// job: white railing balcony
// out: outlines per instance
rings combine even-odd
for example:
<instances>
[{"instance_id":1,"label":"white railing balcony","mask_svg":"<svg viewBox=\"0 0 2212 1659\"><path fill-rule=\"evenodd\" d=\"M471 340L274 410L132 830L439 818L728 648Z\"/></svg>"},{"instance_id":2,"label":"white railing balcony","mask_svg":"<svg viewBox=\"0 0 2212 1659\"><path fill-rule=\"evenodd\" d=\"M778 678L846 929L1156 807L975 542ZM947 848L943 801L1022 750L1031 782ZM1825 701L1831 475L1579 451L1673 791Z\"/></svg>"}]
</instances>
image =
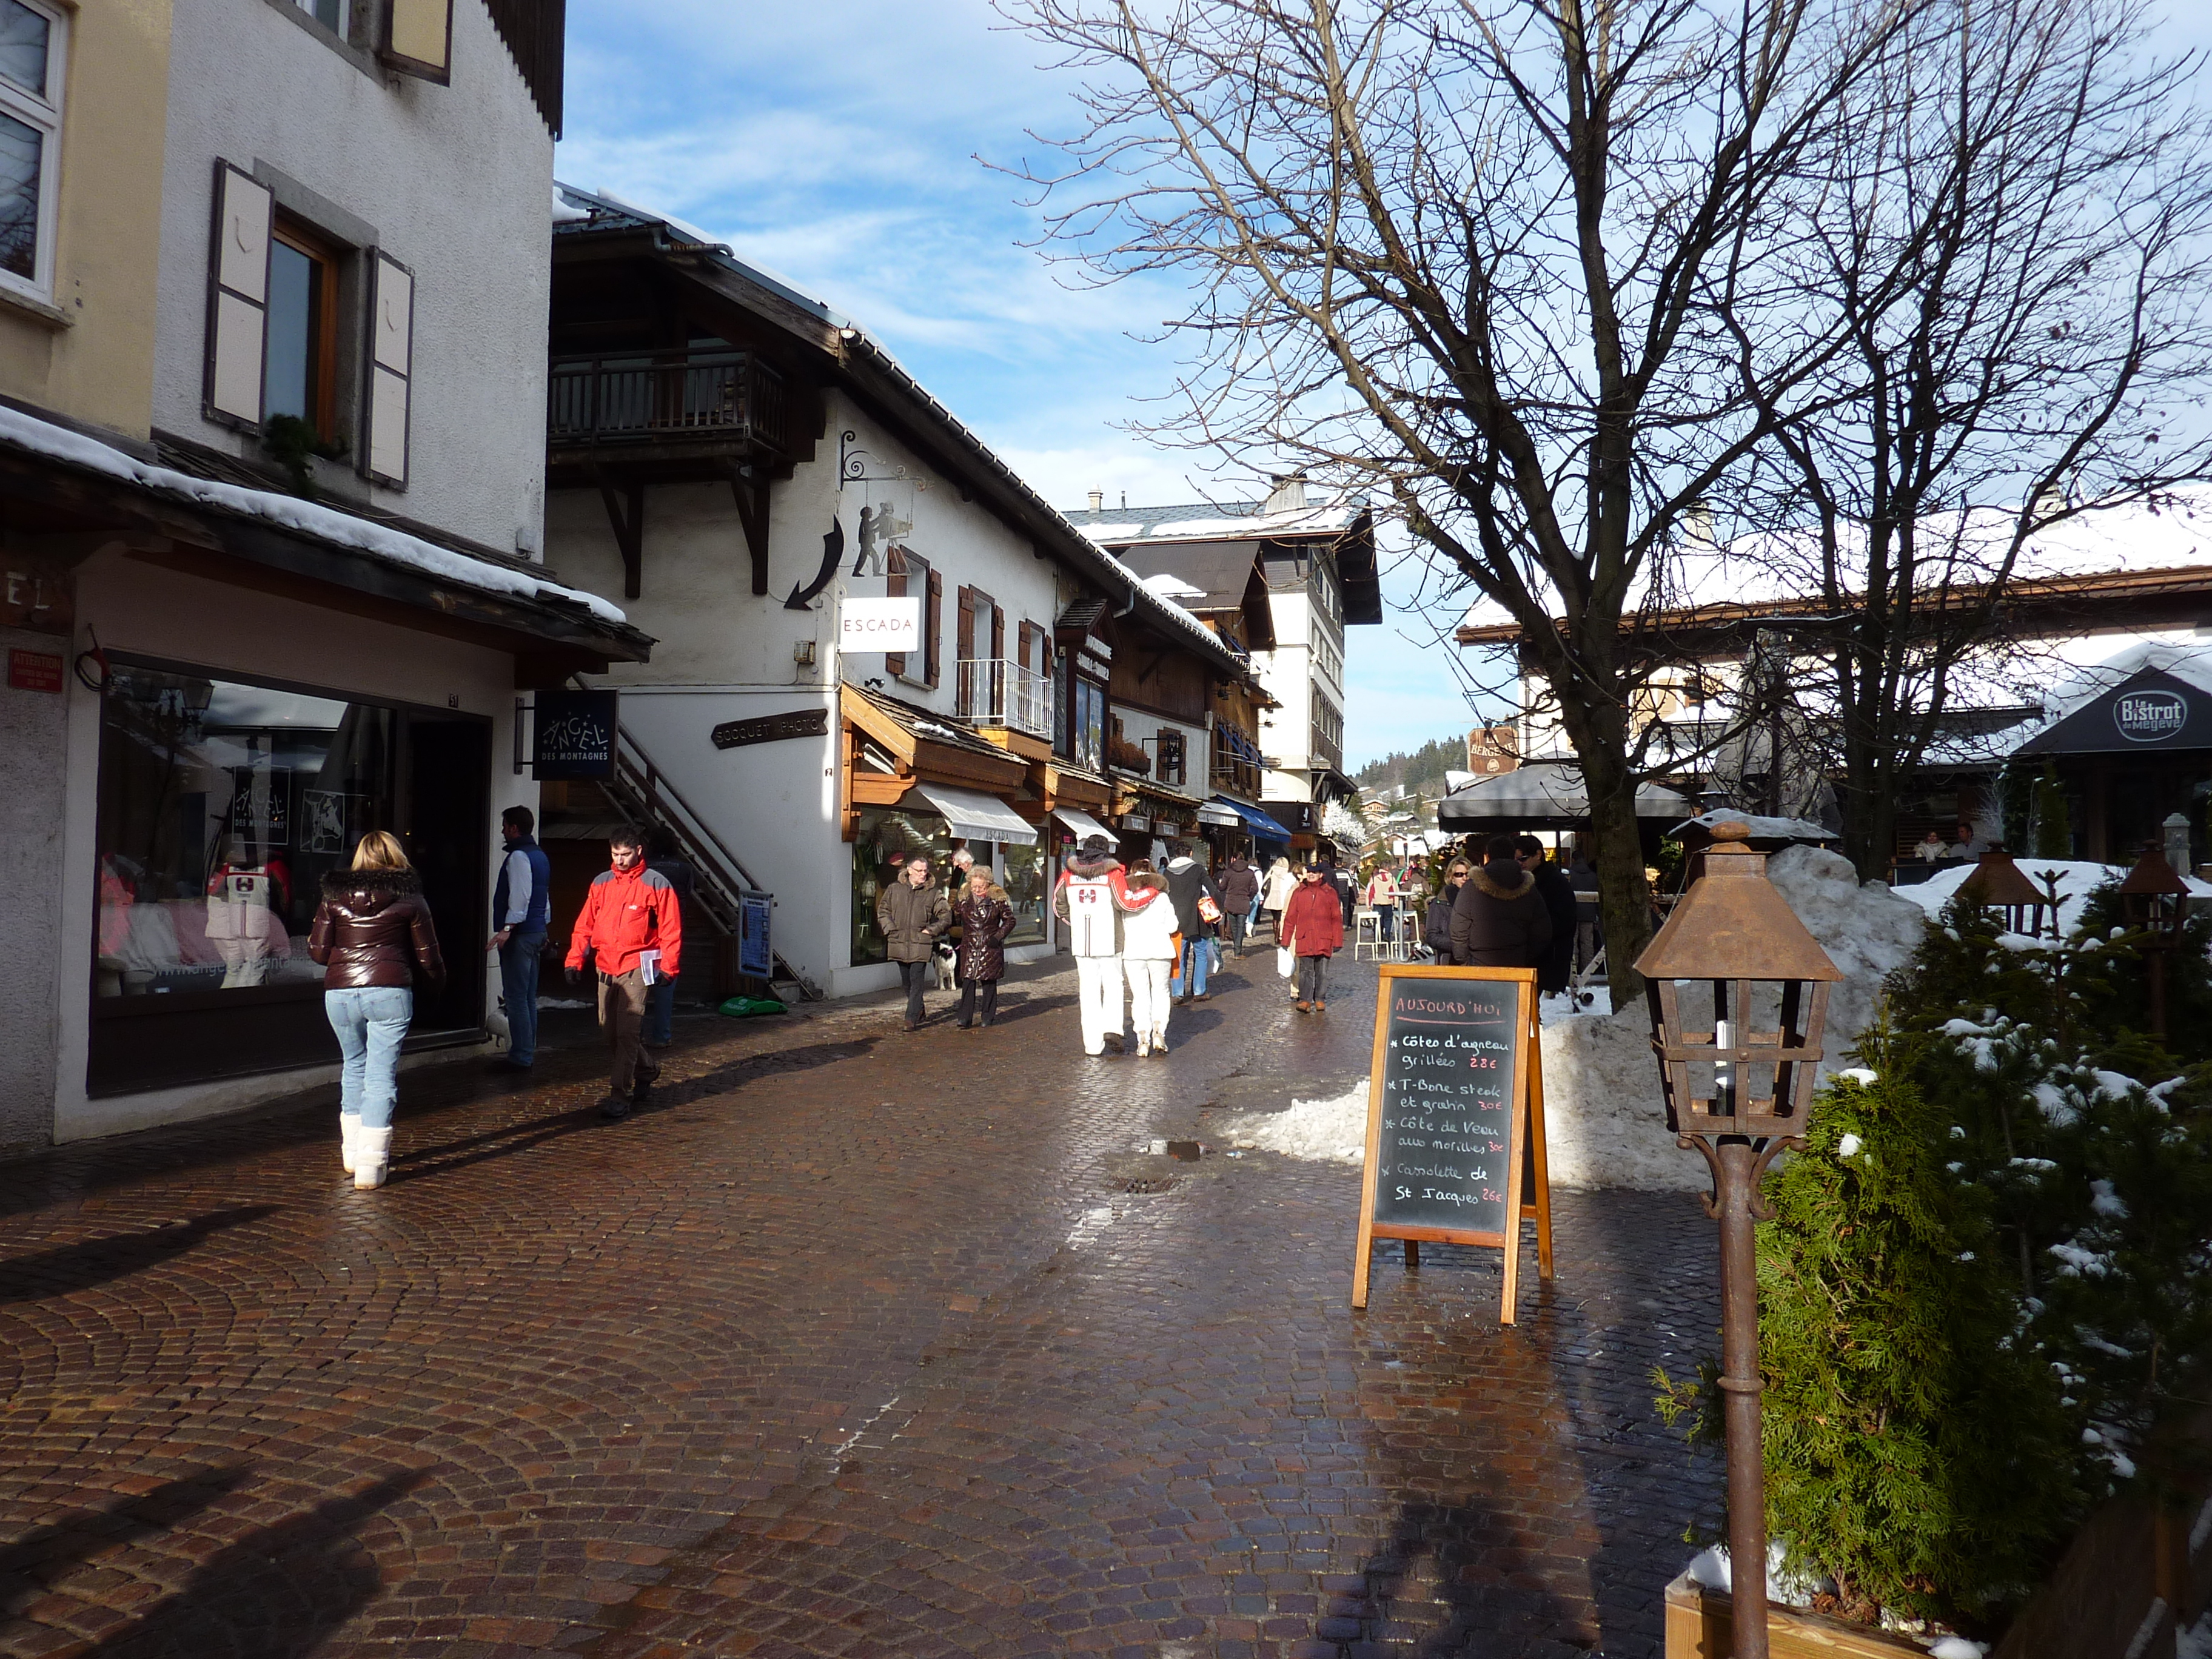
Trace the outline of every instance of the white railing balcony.
<instances>
[{"instance_id":1,"label":"white railing balcony","mask_svg":"<svg viewBox=\"0 0 2212 1659\"><path fill-rule=\"evenodd\" d=\"M970 659L957 662L957 714L975 725L1017 730L1040 738L1049 738L1052 704L1050 679L1007 659Z\"/></svg>"}]
</instances>

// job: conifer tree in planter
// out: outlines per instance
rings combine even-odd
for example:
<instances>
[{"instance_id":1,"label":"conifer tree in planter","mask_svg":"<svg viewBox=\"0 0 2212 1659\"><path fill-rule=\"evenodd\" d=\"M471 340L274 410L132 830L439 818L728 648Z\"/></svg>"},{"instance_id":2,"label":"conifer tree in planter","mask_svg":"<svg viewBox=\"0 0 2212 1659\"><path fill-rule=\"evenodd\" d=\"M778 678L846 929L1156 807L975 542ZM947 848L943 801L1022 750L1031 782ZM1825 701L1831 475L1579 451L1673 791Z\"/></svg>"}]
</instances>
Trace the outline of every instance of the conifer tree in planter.
<instances>
[{"instance_id":1,"label":"conifer tree in planter","mask_svg":"<svg viewBox=\"0 0 2212 1659\"><path fill-rule=\"evenodd\" d=\"M1808 1149L1787 1159L1765 1188L1774 1218L1759 1228L1760 1333L1769 1528L1798 1576L1833 1580L1833 1612L1872 1622L1882 1610L1970 1627L1991 1624L2025 1591L2079 1514L2081 1495L2073 1474L2081 1434L2047 1361L2020 1337L2013 1285L2001 1261L1984 1195L1950 1177L1941 1158L1950 1126L1902 1073L1894 1036L1877 1025L1861 1042L1871 1069L1831 1085L1814 1113ZM1720 1434L1717 1390L1673 1388L1662 1407L1699 1409L1698 1438Z\"/></svg>"}]
</instances>

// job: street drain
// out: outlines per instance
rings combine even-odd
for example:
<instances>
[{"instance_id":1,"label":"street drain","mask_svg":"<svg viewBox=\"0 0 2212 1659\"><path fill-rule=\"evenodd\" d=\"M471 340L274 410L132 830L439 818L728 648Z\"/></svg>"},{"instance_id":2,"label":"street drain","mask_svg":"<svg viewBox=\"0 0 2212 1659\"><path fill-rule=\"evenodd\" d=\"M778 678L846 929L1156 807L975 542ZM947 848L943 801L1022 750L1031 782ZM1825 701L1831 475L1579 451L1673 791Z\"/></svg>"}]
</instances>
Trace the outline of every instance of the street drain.
<instances>
[{"instance_id":1,"label":"street drain","mask_svg":"<svg viewBox=\"0 0 2212 1659\"><path fill-rule=\"evenodd\" d=\"M1133 1179L1127 1183L1123 1190L1126 1194L1138 1195L1157 1195L1171 1190L1176 1183L1174 1176L1158 1177Z\"/></svg>"}]
</instances>

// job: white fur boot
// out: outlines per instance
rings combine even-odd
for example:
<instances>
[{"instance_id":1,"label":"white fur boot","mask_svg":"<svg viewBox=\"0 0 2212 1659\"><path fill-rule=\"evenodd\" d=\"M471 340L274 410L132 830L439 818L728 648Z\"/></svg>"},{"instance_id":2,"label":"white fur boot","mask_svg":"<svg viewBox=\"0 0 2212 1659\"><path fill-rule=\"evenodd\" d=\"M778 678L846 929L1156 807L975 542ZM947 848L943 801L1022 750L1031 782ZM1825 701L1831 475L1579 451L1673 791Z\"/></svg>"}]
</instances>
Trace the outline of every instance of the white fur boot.
<instances>
[{"instance_id":1,"label":"white fur boot","mask_svg":"<svg viewBox=\"0 0 2212 1659\"><path fill-rule=\"evenodd\" d=\"M362 1121L359 1114L340 1114L342 1170L348 1174L355 1172Z\"/></svg>"},{"instance_id":2,"label":"white fur boot","mask_svg":"<svg viewBox=\"0 0 2212 1659\"><path fill-rule=\"evenodd\" d=\"M364 1126L359 1130L356 1147L355 1187L361 1191L380 1188L386 1181L389 1153L393 1131L390 1127L373 1127Z\"/></svg>"}]
</instances>

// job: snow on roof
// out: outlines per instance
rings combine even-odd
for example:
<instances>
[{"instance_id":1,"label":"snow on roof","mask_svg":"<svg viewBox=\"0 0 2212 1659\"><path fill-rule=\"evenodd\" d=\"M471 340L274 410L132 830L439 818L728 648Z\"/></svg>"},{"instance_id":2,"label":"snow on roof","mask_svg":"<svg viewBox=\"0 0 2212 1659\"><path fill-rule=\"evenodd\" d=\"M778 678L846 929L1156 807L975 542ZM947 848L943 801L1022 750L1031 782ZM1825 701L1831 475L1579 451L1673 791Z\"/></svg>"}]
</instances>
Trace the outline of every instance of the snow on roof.
<instances>
[{"instance_id":1,"label":"snow on roof","mask_svg":"<svg viewBox=\"0 0 2212 1659\"><path fill-rule=\"evenodd\" d=\"M2121 878L2130 866L2108 865L2088 860L2040 859L2021 854L2014 861L2039 890L2046 890L2046 878L2055 876L2060 902L2058 920L2062 935L2069 935L2081 925L2089 896L2107 881ZM1925 881L1896 887L1895 893L1922 906L1931 917L1936 916L1978 866L1978 861L1968 860L1949 866ZM2193 897L2212 897L2212 884L2184 873Z\"/></svg>"},{"instance_id":2,"label":"snow on roof","mask_svg":"<svg viewBox=\"0 0 2212 1659\"><path fill-rule=\"evenodd\" d=\"M1318 504L1268 514L1260 502L1221 502L1066 512L1063 516L1101 546L1170 541L1287 539L1335 535L1351 528L1366 508L1364 500L1349 489Z\"/></svg>"},{"instance_id":3,"label":"snow on roof","mask_svg":"<svg viewBox=\"0 0 2212 1659\"><path fill-rule=\"evenodd\" d=\"M1164 572L1144 577L1142 586L1163 599L1173 602L1207 597L1206 589L1195 586L1171 573Z\"/></svg>"},{"instance_id":4,"label":"snow on roof","mask_svg":"<svg viewBox=\"0 0 2212 1659\"><path fill-rule=\"evenodd\" d=\"M1839 833L1813 821L1799 817L1757 815L1725 808L1714 810L1688 819L1667 832L1672 837L1695 825L1711 831L1724 822L1744 824L1751 839L1816 842L1825 842L1839 839Z\"/></svg>"},{"instance_id":5,"label":"snow on roof","mask_svg":"<svg viewBox=\"0 0 2212 1659\"><path fill-rule=\"evenodd\" d=\"M2172 490L2154 503L2140 501L2083 511L2031 537L2016 564L2015 580L2179 570L2212 563L2212 486L2193 486ZM1816 568L1817 544L1811 532L1749 534L1723 544L1677 544L1662 561L1662 590L1654 596L1649 565L1630 603L1631 610L1656 599L1668 610L1723 605L1744 607L1809 599L1819 592L1808 573ZM1969 581L1984 562L1980 549L1993 561L2013 532L2012 510L1979 507L1966 514L1930 514L1919 529L1924 561L1958 540L1961 576ZM1502 628L1513 623L1504 608L1485 596L1471 605L1462 618L1462 628ZM1855 538L1847 538L1844 551L1848 568Z\"/></svg>"},{"instance_id":6,"label":"snow on roof","mask_svg":"<svg viewBox=\"0 0 2212 1659\"><path fill-rule=\"evenodd\" d=\"M263 521L478 590L580 605L609 623L626 623L624 612L596 594L557 584L523 570L490 562L296 496L208 480L140 461L117 448L16 410L0 406L0 443L160 493Z\"/></svg>"}]
</instances>

